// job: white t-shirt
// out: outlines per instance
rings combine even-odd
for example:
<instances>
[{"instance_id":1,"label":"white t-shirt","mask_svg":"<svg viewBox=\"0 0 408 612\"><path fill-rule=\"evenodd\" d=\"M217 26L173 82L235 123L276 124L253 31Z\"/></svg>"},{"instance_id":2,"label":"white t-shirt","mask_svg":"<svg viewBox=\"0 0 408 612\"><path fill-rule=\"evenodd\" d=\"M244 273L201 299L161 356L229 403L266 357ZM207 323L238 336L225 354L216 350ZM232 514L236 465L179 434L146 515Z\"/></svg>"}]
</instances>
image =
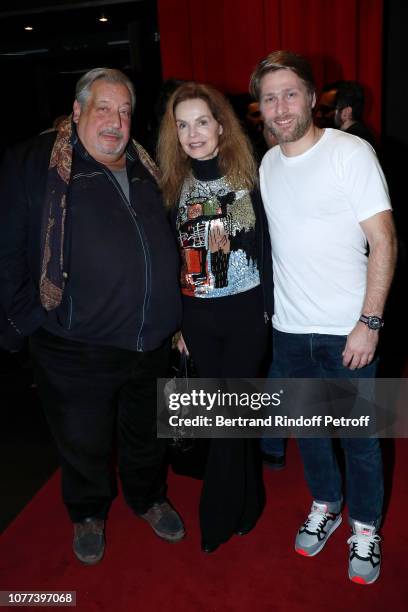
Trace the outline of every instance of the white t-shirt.
<instances>
[{"instance_id":1,"label":"white t-shirt","mask_svg":"<svg viewBox=\"0 0 408 612\"><path fill-rule=\"evenodd\" d=\"M360 316L365 294L367 266L367 241L359 222L391 208L386 182L377 158L371 146L361 139L336 129L326 129L319 141L303 154L292 157L285 156L278 145L264 155L260 170L261 191L268 221L272 247L275 290L275 313L272 320L275 328L286 333L312 333L348 335Z\"/></svg>"}]
</instances>

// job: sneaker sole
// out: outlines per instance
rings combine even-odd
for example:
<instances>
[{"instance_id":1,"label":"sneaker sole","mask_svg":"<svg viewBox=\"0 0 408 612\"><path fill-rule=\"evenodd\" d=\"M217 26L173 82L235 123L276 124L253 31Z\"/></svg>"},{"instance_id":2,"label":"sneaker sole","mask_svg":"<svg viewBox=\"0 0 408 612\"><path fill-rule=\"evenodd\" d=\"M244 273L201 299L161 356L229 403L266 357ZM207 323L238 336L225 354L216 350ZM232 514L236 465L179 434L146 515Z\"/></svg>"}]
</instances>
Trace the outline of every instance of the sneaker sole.
<instances>
[{"instance_id":1,"label":"sneaker sole","mask_svg":"<svg viewBox=\"0 0 408 612\"><path fill-rule=\"evenodd\" d=\"M358 584L363 586L367 586L374 583L378 578L380 572L372 579L368 581L364 578L358 575L352 576L351 576L349 571L349 578L353 583Z\"/></svg>"},{"instance_id":2,"label":"sneaker sole","mask_svg":"<svg viewBox=\"0 0 408 612\"><path fill-rule=\"evenodd\" d=\"M299 554L306 557L312 557L317 555L324 547L326 543L330 537L341 523L342 521L342 517L340 513L339 515L332 527L331 531L330 532L325 539L324 539L319 547L311 553L304 549L295 547L295 551Z\"/></svg>"},{"instance_id":3,"label":"sneaker sole","mask_svg":"<svg viewBox=\"0 0 408 612\"><path fill-rule=\"evenodd\" d=\"M161 539L171 543L175 543L179 542L184 539L186 534L185 531L180 535L170 536L168 534L164 534L160 532L159 532L150 525L154 533Z\"/></svg>"},{"instance_id":4,"label":"sneaker sole","mask_svg":"<svg viewBox=\"0 0 408 612\"><path fill-rule=\"evenodd\" d=\"M94 565L100 562L102 559L104 555L104 549L102 552L98 557L91 557L93 558L86 557L82 557L73 549L74 554L75 556L82 564L87 565Z\"/></svg>"}]
</instances>

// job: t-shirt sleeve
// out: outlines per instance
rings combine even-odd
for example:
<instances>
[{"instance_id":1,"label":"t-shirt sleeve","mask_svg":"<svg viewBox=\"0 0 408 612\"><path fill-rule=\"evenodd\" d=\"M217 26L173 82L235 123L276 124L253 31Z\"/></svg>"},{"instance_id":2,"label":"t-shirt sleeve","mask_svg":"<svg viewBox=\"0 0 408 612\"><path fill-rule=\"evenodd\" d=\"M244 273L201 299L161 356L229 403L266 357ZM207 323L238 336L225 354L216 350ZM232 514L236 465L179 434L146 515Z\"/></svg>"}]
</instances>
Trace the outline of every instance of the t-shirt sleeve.
<instances>
[{"instance_id":1,"label":"t-shirt sleeve","mask_svg":"<svg viewBox=\"0 0 408 612\"><path fill-rule=\"evenodd\" d=\"M359 223L380 212L392 209L386 180L377 157L371 147L365 143L361 141L352 154L348 156L344 164L343 187L347 194L352 208Z\"/></svg>"}]
</instances>

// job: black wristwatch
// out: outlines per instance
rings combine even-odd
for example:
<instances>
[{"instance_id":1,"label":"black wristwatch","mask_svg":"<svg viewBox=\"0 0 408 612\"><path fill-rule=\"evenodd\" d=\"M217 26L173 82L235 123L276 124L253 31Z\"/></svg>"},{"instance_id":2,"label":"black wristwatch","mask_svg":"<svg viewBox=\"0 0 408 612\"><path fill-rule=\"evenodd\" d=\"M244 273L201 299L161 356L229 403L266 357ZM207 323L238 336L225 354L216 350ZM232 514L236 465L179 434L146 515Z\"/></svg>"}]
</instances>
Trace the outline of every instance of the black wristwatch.
<instances>
[{"instance_id":1,"label":"black wristwatch","mask_svg":"<svg viewBox=\"0 0 408 612\"><path fill-rule=\"evenodd\" d=\"M380 330L384 325L384 321L381 317L377 316L371 316L362 314L359 319L359 321L360 321L367 325L369 329L374 330Z\"/></svg>"}]
</instances>

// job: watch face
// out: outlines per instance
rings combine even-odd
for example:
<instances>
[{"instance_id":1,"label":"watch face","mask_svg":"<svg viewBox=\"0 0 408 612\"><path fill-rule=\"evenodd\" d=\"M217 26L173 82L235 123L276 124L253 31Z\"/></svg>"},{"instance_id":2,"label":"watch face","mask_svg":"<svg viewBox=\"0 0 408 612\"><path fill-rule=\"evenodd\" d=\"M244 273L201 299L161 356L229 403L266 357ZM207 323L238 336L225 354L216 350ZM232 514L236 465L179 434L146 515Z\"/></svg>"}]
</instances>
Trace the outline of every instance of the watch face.
<instances>
[{"instance_id":1,"label":"watch face","mask_svg":"<svg viewBox=\"0 0 408 612\"><path fill-rule=\"evenodd\" d=\"M369 318L368 316L368 327L373 330L376 330L381 329L382 325L382 320L378 317L374 316L370 316Z\"/></svg>"}]
</instances>

